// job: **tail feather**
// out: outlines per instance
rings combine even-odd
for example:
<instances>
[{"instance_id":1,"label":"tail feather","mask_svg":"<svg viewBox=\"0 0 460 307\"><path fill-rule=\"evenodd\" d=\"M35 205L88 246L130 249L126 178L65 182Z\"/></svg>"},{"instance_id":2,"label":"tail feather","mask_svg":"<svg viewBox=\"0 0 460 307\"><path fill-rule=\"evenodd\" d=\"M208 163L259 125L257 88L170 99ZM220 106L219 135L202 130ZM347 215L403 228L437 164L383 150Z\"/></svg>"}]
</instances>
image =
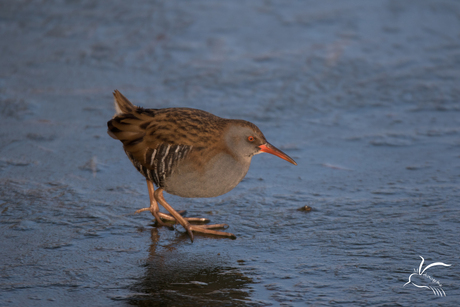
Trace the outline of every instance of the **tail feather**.
<instances>
[{"instance_id":1,"label":"tail feather","mask_svg":"<svg viewBox=\"0 0 460 307\"><path fill-rule=\"evenodd\" d=\"M143 121L139 118L140 114L137 112L139 108L135 106L124 96L117 90L113 92L116 112L114 117L107 123L108 127L108 133L112 138L120 140L125 146L129 146L131 147L136 145L142 141L145 134L145 130L140 127Z\"/></svg>"},{"instance_id":2,"label":"tail feather","mask_svg":"<svg viewBox=\"0 0 460 307\"><path fill-rule=\"evenodd\" d=\"M114 102L116 113L117 114L127 113L131 113L135 111L136 107L123 95L117 90L115 90L113 94L114 96Z\"/></svg>"}]
</instances>

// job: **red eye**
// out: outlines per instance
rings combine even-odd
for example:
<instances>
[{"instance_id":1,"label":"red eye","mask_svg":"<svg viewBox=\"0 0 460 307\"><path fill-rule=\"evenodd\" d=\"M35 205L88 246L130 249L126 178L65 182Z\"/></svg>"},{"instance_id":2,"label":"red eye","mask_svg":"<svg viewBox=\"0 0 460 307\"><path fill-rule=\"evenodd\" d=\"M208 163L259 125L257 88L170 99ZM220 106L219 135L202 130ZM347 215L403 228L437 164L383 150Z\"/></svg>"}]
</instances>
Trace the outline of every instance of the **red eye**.
<instances>
[{"instance_id":1,"label":"red eye","mask_svg":"<svg viewBox=\"0 0 460 307\"><path fill-rule=\"evenodd\" d=\"M253 142L254 141L254 137L253 136L249 136L248 139L249 142Z\"/></svg>"}]
</instances>

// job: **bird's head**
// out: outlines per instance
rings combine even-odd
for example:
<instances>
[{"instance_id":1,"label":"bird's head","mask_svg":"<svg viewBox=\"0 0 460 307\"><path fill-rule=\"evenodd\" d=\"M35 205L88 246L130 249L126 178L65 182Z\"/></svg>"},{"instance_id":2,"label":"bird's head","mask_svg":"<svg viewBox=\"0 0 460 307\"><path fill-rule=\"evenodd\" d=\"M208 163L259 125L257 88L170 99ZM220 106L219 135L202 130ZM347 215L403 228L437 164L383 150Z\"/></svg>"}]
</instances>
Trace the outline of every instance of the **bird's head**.
<instances>
[{"instance_id":1,"label":"bird's head","mask_svg":"<svg viewBox=\"0 0 460 307\"><path fill-rule=\"evenodd\" d=\"M258 127L249 122L241 120L233 120L225 132L225 140L229 149L237 156L246 159L251 159L255 155L264 152L272 154L277 156L295 165L298 165L293 159L286 154L269 143L268 142Z\"/></svg>"}]
</instances>

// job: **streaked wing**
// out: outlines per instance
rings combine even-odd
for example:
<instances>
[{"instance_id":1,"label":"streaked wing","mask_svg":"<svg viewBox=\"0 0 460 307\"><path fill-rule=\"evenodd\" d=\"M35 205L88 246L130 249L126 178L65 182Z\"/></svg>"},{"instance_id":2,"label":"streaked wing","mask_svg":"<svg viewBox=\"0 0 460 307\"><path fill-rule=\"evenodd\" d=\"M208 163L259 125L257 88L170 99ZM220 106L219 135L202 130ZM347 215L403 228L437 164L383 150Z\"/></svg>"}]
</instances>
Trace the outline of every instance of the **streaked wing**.
<instances>
[{"instance_id":1,"label":"streaked wing","mask_svg":"<svg viewBox=\"0 0 460 307\"><path fill-rule=\"evenodd\" d=\"M146 110L140 109L140 112L118 115L108 122L109 133L112 137L122 141L125 152L133 164L140 173L160 187L164 186L165 180L172 172L174 168L193 148L191 139L187 138L185 131L188 128L169 121L164 111L160 110L157 115L157 110Z\"/></svg>"}]
</instances>

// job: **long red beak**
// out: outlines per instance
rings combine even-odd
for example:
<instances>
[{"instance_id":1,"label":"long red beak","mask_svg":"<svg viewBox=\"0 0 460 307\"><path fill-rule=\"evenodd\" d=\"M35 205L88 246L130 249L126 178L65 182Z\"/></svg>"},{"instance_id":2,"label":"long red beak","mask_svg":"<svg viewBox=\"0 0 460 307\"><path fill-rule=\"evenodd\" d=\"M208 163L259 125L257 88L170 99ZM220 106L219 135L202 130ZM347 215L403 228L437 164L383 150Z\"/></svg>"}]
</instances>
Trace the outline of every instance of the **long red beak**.
<instances>
[{"instance_id":1,"label":"long red beak","mask_svg":"<svg viewBox=\"0 0 460 307\"><path fill-rule=\"evenodd\" d=\"M265 143L267 144L260 145L259 147L262 152L264 152L272 154L277 156L295 165L297 165L297 163L290 157L286 154L269 143Z\"/></svg>"}]
</instances>

